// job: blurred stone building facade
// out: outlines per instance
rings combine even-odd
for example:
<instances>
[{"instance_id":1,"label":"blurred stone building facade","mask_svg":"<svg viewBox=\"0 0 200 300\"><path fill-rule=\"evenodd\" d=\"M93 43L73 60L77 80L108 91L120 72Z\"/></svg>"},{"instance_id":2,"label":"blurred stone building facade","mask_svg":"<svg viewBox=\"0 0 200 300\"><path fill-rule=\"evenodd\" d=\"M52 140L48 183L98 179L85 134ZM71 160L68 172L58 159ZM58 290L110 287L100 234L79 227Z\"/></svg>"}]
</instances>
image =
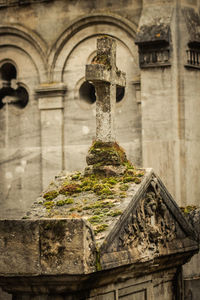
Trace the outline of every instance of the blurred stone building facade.
<instances>
[{"instance_id":1,"label":"blurred stone building facade","mask_svg":"<svg viewBox=\"0 0 200 300\"><path fill-rule=\"evenodd\" d=\"M137 166L152 167L162 179L177 202L180 206L199 205L200 187L200 99L200 19L199 14L200 0L80 0L0 0L0 186L0 218L20 218L42 190L56 174L63 170L73 171L84 168L86 154L91 143L95 136L95 93L92 84L84 80L85 65L90 63L96 54L96 38L101 35L108 35L117 40L117 66L126 73L126 88L117 88L116 105L117 140L125 149L129 159ZM197 265L194 261L192 276L199 279Z\"/></svg>"}]
</instances>

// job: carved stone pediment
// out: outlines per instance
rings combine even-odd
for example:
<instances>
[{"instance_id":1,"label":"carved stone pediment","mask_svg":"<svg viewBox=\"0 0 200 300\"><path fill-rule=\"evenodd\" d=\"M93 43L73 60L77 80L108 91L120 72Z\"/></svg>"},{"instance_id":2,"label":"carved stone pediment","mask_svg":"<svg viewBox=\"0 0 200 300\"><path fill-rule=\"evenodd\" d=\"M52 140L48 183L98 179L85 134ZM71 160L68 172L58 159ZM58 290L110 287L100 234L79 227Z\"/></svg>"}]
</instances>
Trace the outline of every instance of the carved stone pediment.
<instances>
[{"instance_id":1,"label":"carved stone pediment","mask_svg":"<svg viewBox=\"0 0 200 300\"><path fill-rule=\"evenodd\" d=\"M110 269L111 263L115 264L115 258L117 258L117 264L121 261L129 263L135 263L153 260L167 255L186 252L196 247L196 243L194 240L195 234L191 226L183 216L179 208L159 178L151 170L141 186L133 196L132 200L124 211L123 215L121 217L104 240L100 248L100 251L102 259L102 266L105 268L109 267ZM114 260L111 262L111 254L114 253Z\"/></svg>"}]
</instances>

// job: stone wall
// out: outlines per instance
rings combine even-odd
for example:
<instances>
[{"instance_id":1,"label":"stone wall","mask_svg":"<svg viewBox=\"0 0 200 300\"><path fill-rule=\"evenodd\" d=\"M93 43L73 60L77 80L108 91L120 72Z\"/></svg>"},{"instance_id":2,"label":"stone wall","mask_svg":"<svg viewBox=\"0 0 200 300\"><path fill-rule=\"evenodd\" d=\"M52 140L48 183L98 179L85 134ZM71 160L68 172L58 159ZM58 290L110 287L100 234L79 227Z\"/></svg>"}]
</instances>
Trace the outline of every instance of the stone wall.
<instances>
[{"instance_id":1,"label":"stone wall","mask_svg":"<svg viewBox=\"0 0 200 300\"><path fill-rule=\"evenodd\" d=\"M134 39L141 10L141 1L67 1L26 1L26 5L20 1L6 1L2 2L0 13L1 24L0 28L1 40L0 60L1 76L3 80L7 77L8 84L12 85L12 92L16 96L4 99L9 92L4 89L2 93L3 101L9 101L9 104L1 104L0 115L1 138L0 143L1 162L0 187L2 192L0 200L1 206L1 217L11 218L21 216L51 179L62 170L76 170L85 167L85 156L90 145L95 136L95 97L91 85L85 84L84 73L84 67L86 63L90 63L95 54L96 36L104 34L109 34L117 40L117 66L127 73L127 86L125 90L118 90L117 107L117 139L126 150L129 158L137 165L142 165L141 146L141 121L139 87L138 83L139 73L137 47L134 43ZM24 89L28 96L28 102L23 104L19 99L19 87Z\"/></svg>"}]
</instances>

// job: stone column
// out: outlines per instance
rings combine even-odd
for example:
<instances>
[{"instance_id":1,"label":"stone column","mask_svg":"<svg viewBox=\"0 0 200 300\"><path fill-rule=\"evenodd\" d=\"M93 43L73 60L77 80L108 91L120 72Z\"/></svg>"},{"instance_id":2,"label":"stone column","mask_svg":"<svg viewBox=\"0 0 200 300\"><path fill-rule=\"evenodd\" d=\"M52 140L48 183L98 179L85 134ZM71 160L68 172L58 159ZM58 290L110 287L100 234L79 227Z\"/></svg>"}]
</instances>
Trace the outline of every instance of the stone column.
<instances>
[{"instance_id":1,"label":"stone column","mask_svg":"<svg viewBox=\"0 0 200 300\"><path fill-rule=\"evenodd\" d=\"M63 143L63 99L66 89L66 87L62 84L48 84L39 87L36 92L37 94L41 118L41 143L42 175L42 183L43 189L46 187L51 179L62 170L64 166Z\"/></svg>"}]
</instances>

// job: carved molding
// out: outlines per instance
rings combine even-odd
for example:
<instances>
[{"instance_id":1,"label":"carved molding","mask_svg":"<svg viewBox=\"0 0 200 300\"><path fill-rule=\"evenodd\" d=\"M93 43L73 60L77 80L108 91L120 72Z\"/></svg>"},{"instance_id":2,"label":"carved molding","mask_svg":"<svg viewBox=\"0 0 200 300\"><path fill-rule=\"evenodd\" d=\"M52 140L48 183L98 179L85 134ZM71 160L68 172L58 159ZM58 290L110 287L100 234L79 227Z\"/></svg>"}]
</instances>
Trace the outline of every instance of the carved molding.
<instances>
[{"instance_id":1,"label":"carved molding","mask_svg":"<svg viewBox=\"0 0 200 300\"><path fill-rule=\"evenodd\" d=\"M153 254L159 253L159 246L166 247L168 242L172 241L176 236L176 230L175 225L171 216L160 194L160 189L157 184L157 182L153 179L150 186L147 191L144 197L140 200L138 204L135 212L130 214L127 220L125 225L122 229L119 235L118 250L123 250L128 248L132 248L136 247L139 253L143 254L147 251L149 251Z\"/></svg>"},{"instance_id":2,"label":"carved molding","mask_svg":"<svg viewBox=\"0 0 200 300\"><path fill-rule=\"evenodd\" d=\"M0 8L2 7L6 7L19 5L23 5L35 3L40 2L49 2L52 0L0 0Z\"/></svg>"}]
</instances>

